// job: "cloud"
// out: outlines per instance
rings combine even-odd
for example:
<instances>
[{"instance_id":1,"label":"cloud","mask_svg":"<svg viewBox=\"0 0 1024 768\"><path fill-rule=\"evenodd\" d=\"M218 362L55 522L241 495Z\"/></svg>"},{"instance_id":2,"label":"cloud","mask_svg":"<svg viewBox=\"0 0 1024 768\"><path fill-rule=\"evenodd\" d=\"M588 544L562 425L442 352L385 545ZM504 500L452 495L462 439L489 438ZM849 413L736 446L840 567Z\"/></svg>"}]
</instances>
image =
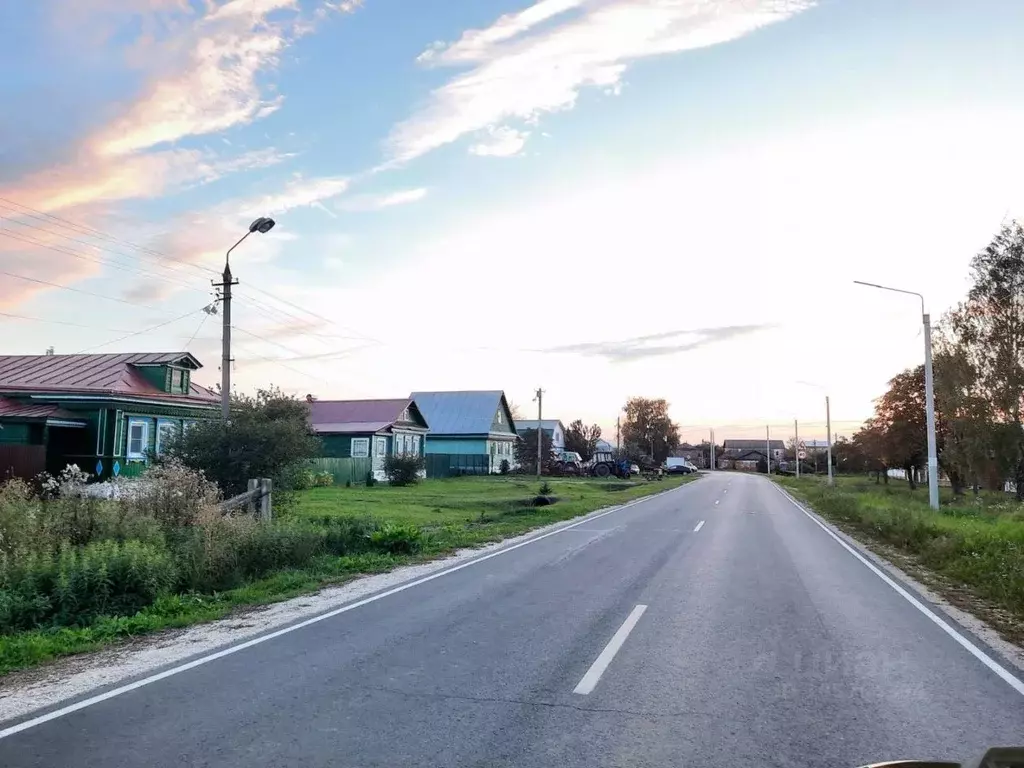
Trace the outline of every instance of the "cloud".
<instances>
[{"instance_id":1,"label":"cloud","mask_svg":"<svg viewBox=\"0 0 1024 768\"><path fill-rule=\"evenodd\" d=\"M502 157L510 157L519 154L523 149L530 134L529 132L521 131L507 127L492 127L488 130L490 138L486 141L475 144L470 147L469 152L479 156Z\"/></svg>"},{"instance_id":2,"label":"cloud","mask_svg":"<svg viewBox=\"0 0 1024 768\"><path fill-rule=\"evenodd\" d=\"M601 357L613 363L626 362L681 353L751 334L772 327L765 325L739 325L688 330L678 330L636 337L623 340L579 343L554 347L542 350L549 353L573 353L593 357ZM650 343L689 336L689 341L677 344L659 345Z\"/></svg>"},{"instance_id":3,"label":"cloud","mask_svg":"<svg viewBox=\"0 0 1024 768\"><path fill-rule=\"evenodd\" d=\"M582 88L593 87L615 90L629 64L644 58L703 48L735 40L760 28L785 20L813 6L817 0L637 0L540 0L521 12L502 16L488 28L466 31L458 41L448 46L437 42L417 59L426 65L470 67L433 92L425 106L392 130L388 142L393 160L408 161L468 135L504 125L509 120L536 121L542 114L573 108Z\"/></svg>"},{"instance_id":4,"label":"cloud","mask_svg":"<svg viewBox=\"0 0 1024 768\"><path fill-rule=\"evenodd\" d=\"M349 212L375 211L396 206L410 204L424 199L428 193L427 188L415 188L377 195L358 195L339 201L335 207L339 210Z\"/></svg>"},{"instance_id":5,"label":"cloud","mask_svg":"<svg viewBox=\"0 0 1024 768\"><path fill-rule=\"evenodd\" d=\"M262 216L283 213L296 208L310 206L323 208L323 203L347 192L351 182L348 177L321 177L317 178L298 178L285 185L283 190L277 193L247 199L223 205L224 209L236 209L241 216Z\"/></svg>"},{"instance_id":6,"label":"cloud","mask_svg":"<svg viewBox=\"0 0 1024 768\"><path fill-rule=\"evenodd\" d=\"M289 28L284 22L270 22L269 17L274 11L294 10L297 0L231 0L225 4L214 7L172 45L182 52L174 58L171 71L154 76L141 96L122 115L93 138L89 144L97 156L122 156L191 136L208 134L251 122L270 113L280 106L280 99L264 96L257 79L261 73L276 66L280 54L289 43Z\"/></svg>"}]
</instances>

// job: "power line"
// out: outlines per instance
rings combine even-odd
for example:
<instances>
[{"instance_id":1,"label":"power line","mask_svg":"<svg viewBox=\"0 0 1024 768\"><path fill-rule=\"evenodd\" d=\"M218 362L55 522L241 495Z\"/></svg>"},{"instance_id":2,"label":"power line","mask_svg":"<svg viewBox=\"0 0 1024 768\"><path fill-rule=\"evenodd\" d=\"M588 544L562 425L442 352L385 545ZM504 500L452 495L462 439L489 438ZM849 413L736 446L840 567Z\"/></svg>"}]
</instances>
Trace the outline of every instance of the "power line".
<instances>
[{"instance_id":1,"label":"power line","mask_svg":"<svg viewBox=\"0 0 1024 768\"><path fill-rule=\"evenodd\" d=\"M206 307L191 311L181 316L142 330L129 333L123 336L83 350L75 354L81 354L105 347L132 337L149 333L187 318L199 312L204 311Z\"/></svg>"},{"instance_id":2,"label":"power line","mask_svg":"<svg viewBox=\"0 0 1024 768\"><path fill-rule=\"evenodd\" d=\"M125 329L110 328L64 321L51 320L4 312L0 312L0 316L19 320L49 324L66 326L94 330L99 330L120 333L126 332Z\"/></svg>"},{"instance_id":3,"label":"power line","mask_svg":"<svg viewBox=\"0 0 1024 768\"><path fill-rule=\"evenodd\" d=\"M64 290L120 303L133 306L142 307L148 309L154 309L153 307L128 300L96 293L40 279L0 270L0 274L10 277L50 287Z\"/></svg>"}]
</instances>

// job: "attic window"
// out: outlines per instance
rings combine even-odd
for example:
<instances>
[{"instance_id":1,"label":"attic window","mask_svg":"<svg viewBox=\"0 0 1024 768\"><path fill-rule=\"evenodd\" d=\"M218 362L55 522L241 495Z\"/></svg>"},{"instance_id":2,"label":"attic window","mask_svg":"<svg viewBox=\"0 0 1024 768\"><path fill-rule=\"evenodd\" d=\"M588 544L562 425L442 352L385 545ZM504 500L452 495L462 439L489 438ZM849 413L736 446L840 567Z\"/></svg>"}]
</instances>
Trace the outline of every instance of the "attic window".
<instances>
[{"instance_id":1,"label":"attic window","mask_svg":"<svg viewBox=\"0 0 1024 768\"><path fill-rule=\"evenodd\" d=\"M404 422L410 422L411 420L410 411L408 407L403 411L401 420Z\"/></svg>"},{"instance_id":2,"label":"attic window","mask_svg":"<svg viewBox=\"0 0 1024 768\"><path fill-rule=\"evenodd\" d=\"M498 424L503 424L503 415L500 409L497 413L497 419L496 419Z\"/></svg>"},{"instance_id":3,"label":"attic window","mask_svg":"<svg viewBox=\"0 0 1024 768\"><path fill-rule=\"evenodd\" d=\"M183 391L184 372L182 370L174 368L171 372L171 392L179 393Z\"/></svg>"}]
</instances>

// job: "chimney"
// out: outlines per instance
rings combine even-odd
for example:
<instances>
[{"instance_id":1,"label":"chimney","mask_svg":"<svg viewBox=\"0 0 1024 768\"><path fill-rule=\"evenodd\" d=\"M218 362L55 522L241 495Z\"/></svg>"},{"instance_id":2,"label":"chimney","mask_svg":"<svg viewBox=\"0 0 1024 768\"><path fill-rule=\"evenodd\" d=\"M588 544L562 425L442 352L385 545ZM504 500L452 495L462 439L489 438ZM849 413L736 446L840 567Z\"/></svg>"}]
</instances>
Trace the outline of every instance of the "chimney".
<instances>
[{"instance_id":1,"label":"chimney","mask_svg":"<svg viewBox=\"0 0 1024 768\"><path fill-rule=\"evenodd\" d=\"M46 349L45 354L47 356L52 356L55 354L55 350L53 346L51 346Z\"/></svg>"}]
</instances>

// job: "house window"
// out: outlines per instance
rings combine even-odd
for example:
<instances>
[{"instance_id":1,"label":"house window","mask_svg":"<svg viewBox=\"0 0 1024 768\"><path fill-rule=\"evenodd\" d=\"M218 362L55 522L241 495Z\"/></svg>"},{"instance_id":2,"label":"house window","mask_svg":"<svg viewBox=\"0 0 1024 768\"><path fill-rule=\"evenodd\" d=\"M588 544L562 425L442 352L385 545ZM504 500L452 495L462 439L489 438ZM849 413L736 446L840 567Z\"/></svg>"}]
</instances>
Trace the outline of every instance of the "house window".
<instances>
[{"instance_id":1,"label":"house window","mask_svg":"<svg viewBox=\"0 0 1024 768\"><path fill-rule=\"evenodd\" d=\"M499 410L497 413L496 422L500 425L504 423L503 420L503 413Z\"/></svg>"},{"instance_id":2,"label":"house window","mask_svg":"<svg viewBox=\"0 0 1024 768\"><path fill-rule=\"evenodd\" d=\"M179 369L171 369L171 392L178 393L182 393L184 390L184 372Z\"/></svg>"},{"instance_id":3,"label":"house window","mask_svg":"<svg viewBox=\"0 0 1024 768\"><path fill-rule=\"evenodd\" d=\"M169 442L173 440L179 429L178 423L174 421L160 419L157 423L156 441L155 450L157 456L163 455Z\"/></svg>"},{"instance_id":4,"label":"house window","mask_svg":"<svg viewBox=\"0 0 1024 768\"><path fill-rule=\"evenodd\" d=\"M353 458L365 458L369 457L369 438L353 438L351 442L351 454Z\"/></svg>"},{"instance_id":5,"label":"house window","mask_svg":"<svg viewBox=\"0 0 1024 768\"><path fill-rule=\"evenodd\" d=\"M147 459L149 422L145 420L130 419L128 426L127 459Z\"/></svg>"},{"instance_id":6,"label":"house window","mask_svg":"<svg viewBox=\"0 0 1024 768\"><path fill-rule=\"evenodd\" d=\"M386 446L387 442L386 438L382 437L376 437L375 440L375 455L378 457L384 457L386 454Z\"/></svg>"},{"instance_id":7,"label":"house window","mask_svg":"<svg viewBox=\"0 0 1024 768\"><path fill-rule=\"evenodd\" d=\"M413 455L420 456L420 435L413 435L411 438L412 448Z\"/></svg>"},{"instance_id":8,"label":"house window","mask_svg":"<svg viewBox=\"0 0 1024 768\"><path fill-rule=\"evenodd\" d=\"M407 407L403 412L401 421L406 422L410 422L411 420L410 411Z\"/></svg>"}]
</instances>

